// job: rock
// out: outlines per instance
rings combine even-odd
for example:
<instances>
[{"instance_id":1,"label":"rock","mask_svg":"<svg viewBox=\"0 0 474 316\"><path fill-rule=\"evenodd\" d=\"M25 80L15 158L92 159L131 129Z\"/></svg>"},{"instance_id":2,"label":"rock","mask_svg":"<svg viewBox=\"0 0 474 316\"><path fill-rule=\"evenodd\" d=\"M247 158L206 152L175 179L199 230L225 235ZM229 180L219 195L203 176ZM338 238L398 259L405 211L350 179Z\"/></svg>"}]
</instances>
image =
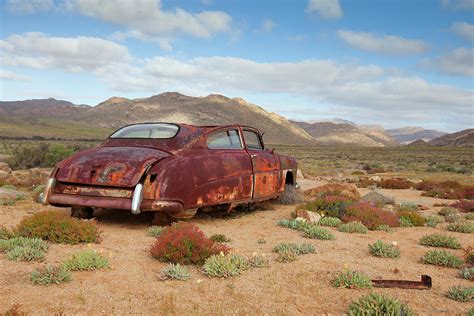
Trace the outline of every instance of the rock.
<instances>
[{"instance_id":1,"label":"rock","mask_svg":"<svg viewBox=\"0 0 474 316\"><path fill-rule=\"evenodd\" d=\"M315 197L324 192L337 192L349 198L350 199L357 200L361 197L358 191L356 186L353 184L336 184L332 183L334 184L328 184L318 187L307 190L305 193L306 194L312 197Z\"/></svg>"},{"instance_id":2,"label":"rock","mask_svg":"<svg viewBox=\"0 0 474 316\"><path fill-rule=\"evenodd\" d=\"M395 204L395 200L393 197L389 197L382 194L376 191L373 191L368 193L361 198L362 201L370 202L376 204Z\"/></svg>"},{"instance_id":3,"label":"rock","mask_svg":"<svg viewBox=\"0 0 474 316\"><path fill-rule=\"evenodd\" d=\"M9 165L5 162L1 162L0 160L0 171L6 172L11 174L12 170Z\"/></svg>"},{"instance_id":4,"label":"rock","mask_svg":"<svg viewBox=\"0 0 474 316\"><path fill-rule=\"evenodd\" d=\"M17 190L12 189L0 188L0 200L13 200L26 198L26 194Z\"/></svg>"},{"instance_id":5,"label":"rock","mask_svg":"<svg viewBox=\"0 0 474 316\"><path fill-rule=\"evenodd\" d=\"M370 179L369 180L377 182L381 182L382 180L380 176L372 176L368 178Z\"/></svg>"},{"instance_id":6,"label":"rock","mask_svg":"<svg viewBox=\"0 0 474 316\"><path fill-rule=\"evenodd\" d=\"M300 169L297 169L297 178L304 179L305 179L305 178L302 173Z\"/></svg>"},{"instance_id":7,"label":"rock","mask_svg":"<svg viewBox=\"0 0 474 316\"><path fill-rule=\"evenodd\" d=\"M419 210L429 210L429 207L428 206L419 204L418 207Z\"/></svg>"},{"instance_id":8,"label":"rock","mask_svg":"<svg viewBox=\"0 0 474 316\"><path fill-rule=\"evenodd\" d=\"M297 210L296 213L296 218L300 218L305 219L307 222L312 223L316 223L320 221L321 215L317 214L317 213L306 210Z\"/></svg>"}]
</instances>

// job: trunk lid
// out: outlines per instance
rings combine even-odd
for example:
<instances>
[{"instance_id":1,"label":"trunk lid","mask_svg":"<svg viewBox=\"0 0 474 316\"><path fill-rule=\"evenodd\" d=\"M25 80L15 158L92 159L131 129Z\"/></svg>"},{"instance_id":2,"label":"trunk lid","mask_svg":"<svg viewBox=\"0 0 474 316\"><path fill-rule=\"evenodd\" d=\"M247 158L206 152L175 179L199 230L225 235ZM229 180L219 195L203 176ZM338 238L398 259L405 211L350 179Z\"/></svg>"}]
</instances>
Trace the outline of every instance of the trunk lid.
<instances>
[{"instance_id":1,"label":"trunk lid","mask_svg":"<svg viewBox=\"0 0 474 316\"><path fill-rule=\"evenodd\" d=\"M149 148L120 146L122 147L98 147L80 152L63 161L60 165L56 175L56 179L61 182L70 183L94 185L120 187L132 187L136 185L148 167L160 160L170 156L171 155L161 150Z\"/></svg>"}]
</instances>

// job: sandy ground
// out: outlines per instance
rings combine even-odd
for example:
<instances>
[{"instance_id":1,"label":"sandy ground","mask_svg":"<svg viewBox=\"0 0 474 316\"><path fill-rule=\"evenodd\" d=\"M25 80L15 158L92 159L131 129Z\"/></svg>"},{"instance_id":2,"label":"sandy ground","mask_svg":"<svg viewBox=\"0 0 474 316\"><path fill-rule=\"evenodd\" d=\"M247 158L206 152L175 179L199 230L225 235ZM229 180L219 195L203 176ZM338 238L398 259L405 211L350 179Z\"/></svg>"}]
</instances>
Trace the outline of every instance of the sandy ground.
<instances>
[{"instance_id":1,"label":"sandy ground","mask_svg":"<svg viewBox=\"0 0 474 316\"><path fill-rule=\"evenodd\" d=\"M33 286L29 280L30 271L46 264L58 264L74 252L89 247L85 245L72 246L52 244L44 262L10 262L0 253L0 313L4 312L14 304L21 304L21 310L35 314L63 313L68 314L153 314L172 315L176 314L211 315L287 315L344 314L351 301L370 292L370 290L337 289L330 285L331 278L347 264L349 268L365 273L373 278L402 279L418 280L423 273L433 277L433 289L426 291L394 289L374 289L374 291L394 295L407 302L417 314L432 315L464 315L473 303L461 303L446 298L445 294L450 286L457 285L472 286L472 282L457 278L457 270L420 264L420 257L429 249L418 244L419 238L426 234L445 231L445 223L435 228L398 228L392 233L371 231L367 234L345 234L331 228L337 239L330 241L309 240L302 237L299 232L277 226L277 221L283 218L289 218L294 206L271 205L270 209L258 211L231 218L201 218L189 220L208 234L222 233L231 238L230 246L236 251L249 256L254 252L270 257L270 267L245 271L241 276L227 279L208 278L200 272L199 268L191 266L191 279L187 281L160 281L158 277L159 271L165 264L150 257L147 251L154 239L146 234L151 219L150 214L135 215L105 211L97 215L101 224L103 242L91 246L110 257L112 269L103 271L74 272L72 281L63 285ZM315 246L318 253L302 256L292 263L278 263L271 249L280 242L309 242ZM22 217L49 208L27 201L20 201L14 206L0 206L0 224L11 226L17 224ZM398 242L402 254L400 259L387 259L371 257L367 245L377 240ZM381 190L401 201L409 201L430 206L443 200L420 197L417 190ZM448 233L457 237L463 246L474 245L473 234ZM305 189L321 184L314 181L306 180L300 182ZM461 257L462 250L449 250ZM435 213L437 209L432 207L426 213ZM264 239L267 243L259 244L259 239Z\"/></svg>"}]
</instances>

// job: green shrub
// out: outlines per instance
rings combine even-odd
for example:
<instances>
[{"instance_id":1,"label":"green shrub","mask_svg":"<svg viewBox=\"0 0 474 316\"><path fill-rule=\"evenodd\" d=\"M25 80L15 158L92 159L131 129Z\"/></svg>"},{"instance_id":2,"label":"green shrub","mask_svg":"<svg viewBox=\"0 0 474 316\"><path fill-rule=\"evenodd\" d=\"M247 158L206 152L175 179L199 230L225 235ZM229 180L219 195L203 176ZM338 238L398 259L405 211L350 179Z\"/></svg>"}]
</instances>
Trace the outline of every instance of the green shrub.
<instances>
[{"instance_id":1,"label":"green shrub","mask_svg":"<svg viewBox=\"0 0 474 316\"><path fill-rule=\"evenodd\" d=\"M445 221L449 223L451 223L459 221L461 219L461 215L459 214L450 214L445 216Z\"/></svg>"},{"instance_id":2,"label":"green shrub","mask_svg":"<svg viewBox=\"0 0 474 316\"><path fill-rule=\"evenodd\" d=\"M311 253L315 253L315 249L314 245L305 243L301 244L287 243L280 243L272 250L277 253L282 252L289 251L293 252L297 255L301 255Z\"/></svg>"},{"instance_id":3,"label":"green shrub","mask_svg":"<svg viewBox=\"0 0 474 316\"><path fill-rule=\"evenodd\" d=\"M400 256L400 252L399 248L391 244L385 243L379 240L374 243L375 244L369 245L369 251L373 256L387 258L399 258Z\"/></svg>"},{"instance_id":4,"label":"green shrub","mask_svg":"<svg viewBox=\"0 0 474 316\"><path fill-rule=\"evenodd\" d=\"M464 262L462 259L452 254L445 250L431 250L427 252L421 259L423 263L429 264L454 268L459 268Z\"/></svg>"},{"instance_id":5,"label":"green shrub","mask_svg":"<svg viewBox=\"0 0 474 316\"><path fill-rule=\"evenodd\" d=\"M13 185L9 184L5 184L1 186L1 188L14 190L18 189Z\"/></svg>"},{"instance_id":6,"label":"green shrub","mask_svg":"<svg viewBox=\"0 0 474 316\"><path fill-rule=\"evenodd\" d=\"M414 227L414 226L410 219L404 217L399 219L399 223L400 227Z\"/></svg>"},{"instance_id":7,"label":"green shrub","mask_svg":"<svg viewBox=\"0 0 474 316\"><path fill-rule=\"evenodd\" d=\"M331 282L334 287L338 287L349 288L353 289L368 288L372 288L372 283L371 279L367 276L363 274L348 270L343 271L338 273Z\"/></svg>"},{"instance_id":8,"label":"green shrub","mask_svg":"<svg viewBox=\"0 0 474 316\"><path fill-rule=\"evenodd\" d=\"M31 273L30 277L31 281L34 285L41 285L58 284L68 282L72 279L70 271L63 266L58 267L52 266L45 266L47 267L37 269Z\"/></svg>"},{"instance_id":9,"label":"green shrub","mask_svg":"<svg viewBox=\"0 0 474 316\"><path fill-rule=\"evenodd\" d=\"M474 301L474 286L472 287L463 287L459 285L457 286L450 287L446 295L449 298L457 301L464 302L470 302Z\"/></svg>"},{"instance_id":10,"label":"green shrub","mask_svg":"<svg viewBox=\"0 0 474 316\"><path fill-rule=\"evenodd\" d=\"M470 308L467 313L467 316L474 316L474 307L472 308Z\"/></svg>"},{"instance_id":11,"label":"green shrub","mask_svg":"<svg viewBox=\"0 0 474 316\"><path fill-rule=\"evenodd\" d=\"M2 225L0 225L0 240L3 240L13 238L14 236L13 232L6 227Z\"/></svg>"},{"instance_id":12,"label":"green shrub","mask_svg":"<svg viewBox=\"0 0 474 316\"><path fill-rule=\"evenodd\" d=\"M21 247L25 247L39 250L45 252L48 250L49 246L45 241L39 238L16 237L9 239L4 239L0 240L0 252L10 251L15 248Z\"/></svg>"},{"instance_id":13,"label":"green shrub","mask_svg":"<svg viewBox=\"0 0 474 316\"><path fill-rule=\"evenodd\" d=\"M278 225L283 227L297 230L301 230L305 228L305 227L309 225L304 221L302 221L294 219L289 220L285 219L278 221Z\"/></svg>"},{"instance_id":14,"label":"green shrub","mask_svg":"<svg viewBox=\"0 0 474 316\"><path fill-rule=\"evenodd\" d=\"M339 219L340 218L327 216L328 217L324 217L319 220L318 224L322 226L335 227L342 223L343 222Z\"/></svg>"},{"instance_id":15,"label":"green shrub","mask_svg":"<svg viewBox=\"0 0 474 316\"><path fill-rule=\"evenodd\" d=\"M338 230L342 232L349 233L367 233L368 230L366 226L359 222L348 222L350 223L346 223L339 226Z\"/></svg>"},{"instance_id":16,"label":"green shrub","mask_svg":"<svg viewBox=\"0 0 474 316\"><path fill-rule=\"evenodd\" d=\"M324 228L320 227L316 225L310 225L312 226L308 226L303 229L303 236L307 238L323 240L331 240L335 238L333 234L328 230Z\"/></svg>"},{"instance_id":17,"label":"green shrub","mask_svg":"<svg viewBox=\"0 0 474 316\"><path fill-rule=\"evenodd\" d=\"M190 274L188 269L184 266L177 264L169 263L168 265L160 270L160 279L163 280L175 279L176 280L187 280L190 278Z\"/></svg>"},{"instance_id":18,"label":"green shrub","mask_svg":"<svg viewBox=\"0 0 474 316\"><path fill-rule=\"evenodd\" d=\"M456 221L458 222L451 223L447 226L447 230L455 232L464 233L473 233L474 231L474 223L467 221Z\"/></svg>"},{"instance_id":19,"label":"green shrub","mask_svg":"<svg viewBox=\"0 0 474 316\"><path fill-rule=\"evenodd\" d=\"M402 202L404 203L400 203L399 208L400 211L418 211L418 205L414 203L410 202Z\"/></svg>"},{"instance_id":20,"label":"green shrub","mask_svg":"<svg viewBox=\"0 0 474 316\"><path fill-rule=\"evenodd\" d=\"M412 226L424 226L426 222L425 218L416 212L410 211L398 211L400 226L404 227L402 226L402 222L406 224L407 223L409 222ZM410 227L408 226L403 226L406 227Z\"/></svg>"},{"instance_id":21,"label":"green shrub","mask_svg":"<svg viewBox=\"0 0 474 316\"><path fill-rule=\"evenodd\" d=\"M437 225L438 224L443 222L444 221L443 217L436 215L430 215L425 218L426 220L426 224L427 226L435 228Z\"/></svg>"},{"instance_id":22,"label":"green shrub","mask_svg":"<svg viewBox=\"0 0 474 316\"><path fill-rule=\"evenodd\" d=\"M64 266L69 270L78 271L104 269L109 267L109 262L107 258L102 256L94 250L88 249L77 252L71 256L68 260L64 262Z\"/></svg>"},{"instance_id":23,"label":"green shrub","mask_svg":"<svg viewBox=\"0 0 474 316\"><path fill-rule=\"evenodd\" d=\"M164 228L165 227L157 226L152 226L148 228L148 234L149 236L158 237L162 232Z\"/></svg>"},{"instance_id":24,"label":"green shrub","mask_svg":"<svg viewBox=\"0 0 474 316\"><path fill-rule=\"evenodd\" d=\"M24 261L43 260L45 256L45 253L41 250L26 246L27 247L16 247L10 250L6 253L8 259L14 261Z\"/></svg>"},{"instance_id":25,"label":"green shrub","mask_svg":"<svg viewBox=\"0 0 474 316\"><path fill-rule=\"evenodd\" d=\"M265 267L269 266L269 260L263 256L258 255L254 254L249 258L247 259L248 261L249 266L253 268L258 268Z\"/></svg>"},{"instance_id":26,"label":"green shrub","mask_svg":"<svg viewBox=\"0 0 474 316\"><path fill-rule=\"evenodd\" d=\"M41 143L37 145L27 145L14 147L12 150L11 155L7 162L14 169L29 169L39 167L53 167L60 161L71 155L81 149L83 147L73 146L66 146L59 144L50 145L45 143Z\"/></svg>"},{"instance_id":27,"label":"green shrub","mask_svg":"<svg viewBox=\"0 0 474 316\"><path fill-rule=\"evenodd\" d=\"M458 276L461 278L469 280L474 280L474 267L470 267L468 268L464 268L459 271Z\"/></svg>"},{"instance_id":28,"label":"green shrub","mask_svg":"<svg viewBox=\"0 0 474 316\"><path fill-rule=\"evenodd\" d=\"M72 244L98 242L100 241L100 233L95 221L86 221L71 217L64 213L56 211L43 211L24 218L16 228L17 235L27 237L36 237L56 243Z\"/></svg>"},{"instance_id":29,"label":"green shrub","mask_svg":"<svg viewBox=\"0 0 474 316\"><path fill-rule=\"evenodd\" d=\"M455 208L451 207L445 207L443 208L439 211L438 212L439 215L444 216L455 214L457 214L457 210Z\"/></svg>"},{"instance_id":30,"label":"green shrub","mask_svg":"<svg viewBox=\"0 0 474 316\"><path fill-rule=\"evenodd\" d=\"M469 214L465 214L465 219L468 220L474 220L474 213L467 213Z\"/></svg>"},{"instance_id":31,"label":"green shrub","mask_svg":"<svg viewBox=\"0 0 474 316\"><path fill-rule=\"evenodd\" d=\"M374 228L374 230L379 231L383 231L388 232L392 231L392 229L389 225L383 224L384 225L379 225Z\"/></svg>"},{"instance_id":32,"label":"green shrub","mask_svg":"<svg viewBox=\"0 0 474 316\"><path fill-rule=\"evenodd\" d=\"M250 267L247 258L231 253L224 255L225 254L213 255L207 258L203 266L203 270L204 274L214 277L223 277L223 278L235 276L240 275L242 271L246 270Z\"/></svg>"},{"instance_id":33,"label":"green shrub","mask_svg":"<svg viewBox=\"0 0 474 316\"><path fill-rule=\"evenodd\" d=\"M348 314L351 316L368 315L382 315L405 316L410 316L414 315L414 314L405 303L400 302L399 298L394 298L387 295L375 293L371 293L371 294L364 296L356 301L352 302L349 306Z\"/></svg>"},{"instance_id":34,"label":"green shrub","mask_svg":"<svg viewBox=\"0 0 474 316\"><path fill-rule=\"evenodd\" d=\"M449 236L442 234L430 234L432 235L427 235L423 236L420 240L420 244L424 246L438 247L456 249L460 249L461 247L460 243L457 241L455 237Z\"/></svg>"},{"instance_id":35,"label":"green shrub","mask_svg":"<svg viewBox=\"0 0 474 316\"><path fill-rule=\"evenodd\" d=\"M215 242L220 243L230 242L231 241L226 235L222 234L215 234L211 236L210 235L210 239Z\"/></svg>"}]
</instances>

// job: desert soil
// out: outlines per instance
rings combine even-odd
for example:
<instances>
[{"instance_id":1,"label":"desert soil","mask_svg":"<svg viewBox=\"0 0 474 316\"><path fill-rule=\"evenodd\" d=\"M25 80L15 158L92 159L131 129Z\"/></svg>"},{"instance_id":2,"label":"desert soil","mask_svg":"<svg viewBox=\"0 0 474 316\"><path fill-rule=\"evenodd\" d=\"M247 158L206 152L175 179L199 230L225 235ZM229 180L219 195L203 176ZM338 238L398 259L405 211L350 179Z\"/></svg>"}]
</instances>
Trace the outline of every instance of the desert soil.
<instances>
[{"instance_id":1,"label":"desert soil","mask_svg":"<svg viewBox=\"0 0 474 316\"><path fill-rule=\"evenodd\" d=\"M279 227L276 221L289 217L295 207L272 204L270 207L240 216L196 218L188 221L197 225L208 235L223 233L231 239L230 245L236 252L250 256L254 253L263 254L271 259L269 267L244 271L241 276L226 279L208 278L200 272L198 267L191 266L191 279L187 281L159 281L159 270L166 265L149 256L148 250L154 239L146 235L151 219L150 214L134 215L109 211L100 212L97 218L101 225L103 239L100 244L71 246L52 244L44 262L12 262L0 253L0 313L6 311L14 304L21 304L21 310L33 314L50 314L54 313L75 314L140 314L247 315L286 315L345 314L351 301L368 293L372 290L337 289L331 286L330 282L334 275L346 267L366 274L373 278L419 280L422 274L429 274L433 279L432 290L374 289L374 291L396 296L407 303L417 314L464 315L473 304L456 302L445 297L448 288L454 285L472 286L472 282L457 278L458 270L422 264L419 259L429 249L418 244L419 237L435 232L446 233L446 224L441 224L436 228L398 228L393 232L370 231L366 234L346 234L331 228L337 239L330 241L304 239L299 232ZM46 264L59 264L76 251L90 247L110 257L112 268L104 271L74 272L72 281L62 285L33 286L28 278L32 270ZM305 255L290 263L278 263L271 249L280 242L311 243L316 247L316 254ZM19 201L13 206L0 206L0 224L14 226L25 216L42 210L55 208L42 206L30 201ZM447 201L422 197L417 190L380 190L397 198L397 202L409 201L430 206L429 210L421 212L434 214L438 209L432 203ZM369 254L367 245L377 240L391 242L396 241L401 249L401 259L374 258ZM473 234L449 233L458 239L464 247L474 244ZM304 179L301 183L305 190L323 183ZM449 250L459 256L463 256L461 250ZM368 190L360 189L362 194ZM263 239L265 243L257 243Z\"/></svg>"}]
</instances>

